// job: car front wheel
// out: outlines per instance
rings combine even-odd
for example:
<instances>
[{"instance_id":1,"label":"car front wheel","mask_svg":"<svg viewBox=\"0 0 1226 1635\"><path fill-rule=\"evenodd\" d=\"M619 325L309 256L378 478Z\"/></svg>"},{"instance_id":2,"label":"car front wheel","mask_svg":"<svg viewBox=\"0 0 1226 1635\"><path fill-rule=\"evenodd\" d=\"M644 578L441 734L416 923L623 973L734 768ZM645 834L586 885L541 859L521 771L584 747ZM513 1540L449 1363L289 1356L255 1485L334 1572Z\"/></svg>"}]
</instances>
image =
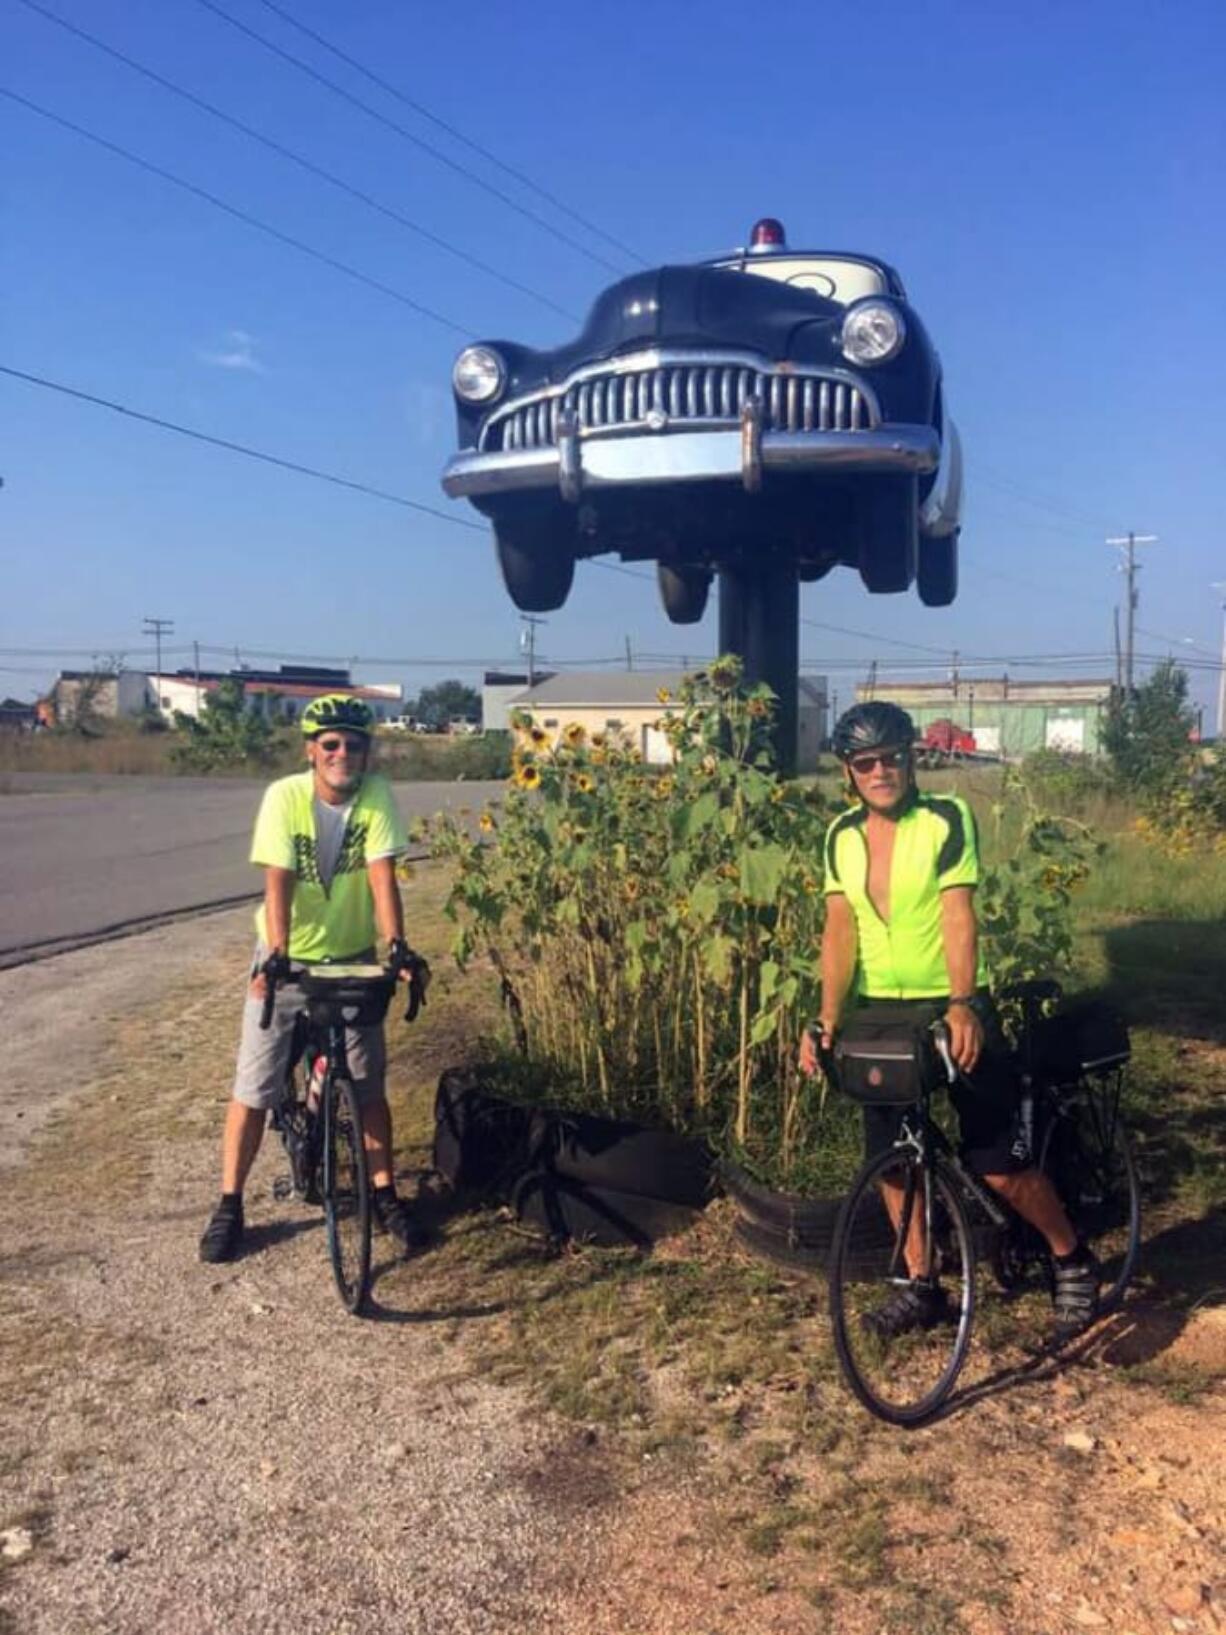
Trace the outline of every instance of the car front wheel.
<instances>
[{"instance_id":1,"label":"car front wheel","mask_svg":"<svg viewBox=\"0 0 1226 1635\"><path fill-rule=\"evenodd\" d=\"M899 593L907 590L915 579L918 543L917 485L914 476L873 478L860 496L858 511L858 566L864 586L873 594Z\"/></svg>"},{"instance_id":2,"label":"car front wheel","mask_svg":"<svg viewBox=\"0 0 1226 1635\"><path fill-rule=\"evenodd\" d=\"M693 624L700 621L706 609L712 576L709 570L691 567L680 567L664 562L657 562L658 587L664 610L670 621L677 624Z\"/></svg>"},{"instance_id":3,"label":"car front wheel","mask_svg":"<svg viewBox=\"0 0 1226 1635\"><path fill-rule=\"evenodd\" d=\"M928 607L943 607L952 604L956 597L958 585L958 533L947 536L921 539L919 547L917 586L921 602Z\"/></svg>"},{"instance_id":4,"label":"car front wheel","mask_svg":"<svg viewBox=\"0 0 1226 1635\"><path fill-rule=\"evenodd\" d=\"M544 525L499 523L494 529L499 564L508 594L521 611L529 613L551 612L563 606L572 587L575 568L575 557L572 543Z\"/></svg>"}]
</instances>

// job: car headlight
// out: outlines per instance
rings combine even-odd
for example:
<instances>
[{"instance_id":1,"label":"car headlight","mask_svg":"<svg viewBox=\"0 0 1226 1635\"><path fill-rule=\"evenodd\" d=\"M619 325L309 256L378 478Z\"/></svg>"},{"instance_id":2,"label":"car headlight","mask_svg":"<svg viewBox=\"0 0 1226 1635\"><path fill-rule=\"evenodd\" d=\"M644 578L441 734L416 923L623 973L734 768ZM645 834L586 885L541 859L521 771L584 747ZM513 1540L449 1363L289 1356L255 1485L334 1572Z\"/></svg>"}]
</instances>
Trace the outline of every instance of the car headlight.
<instances>
[{"instance_id":1,"label":"car headlight","mask_svg":"<svg viewBox=\"0 0 1226 1635\"><path fill-rule=\"evenodd\" d=\"M452 375L453 384L456 394L466 403L481 404L492 402L502 392L506 379L506 370L502 358L491 348L484 346L471 346L463 350L456 359Z\"/></svg>"},{"instance_id":2,"label":"car headlight","mask_svg":"<svg viewBox=\"0 0 1226 1635\"><path fill-rule=\"evenodd\" d=\"M855 305L847 312L842 325L841 344L844 355L858 365L876 365L888 362L901 350L906 334L905 324L901 313L890 303L879 300L866 300Z\"/></svg>"}]
</instances>

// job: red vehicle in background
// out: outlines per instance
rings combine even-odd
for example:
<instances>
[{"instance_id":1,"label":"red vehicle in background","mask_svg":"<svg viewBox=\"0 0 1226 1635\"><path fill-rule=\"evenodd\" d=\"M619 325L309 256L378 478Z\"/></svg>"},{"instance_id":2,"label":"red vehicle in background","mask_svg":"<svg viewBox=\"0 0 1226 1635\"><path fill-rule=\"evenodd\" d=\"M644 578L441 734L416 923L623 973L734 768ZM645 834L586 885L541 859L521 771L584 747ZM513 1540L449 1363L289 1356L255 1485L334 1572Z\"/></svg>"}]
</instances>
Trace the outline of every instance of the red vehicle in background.
<instances>
[{"instance_id":1,"label":"red vehicle in background","mask_svg":"<svg viewBox=\"0 0 1226 1635\"><path fill-rule=\"evenodd\" d=\"M916 746L916 757L921 766L937 766L968 757L975 757L978 753L974 732L960 726L951 719L943 718L929 724Z\"/></svg>"}]
</instances>

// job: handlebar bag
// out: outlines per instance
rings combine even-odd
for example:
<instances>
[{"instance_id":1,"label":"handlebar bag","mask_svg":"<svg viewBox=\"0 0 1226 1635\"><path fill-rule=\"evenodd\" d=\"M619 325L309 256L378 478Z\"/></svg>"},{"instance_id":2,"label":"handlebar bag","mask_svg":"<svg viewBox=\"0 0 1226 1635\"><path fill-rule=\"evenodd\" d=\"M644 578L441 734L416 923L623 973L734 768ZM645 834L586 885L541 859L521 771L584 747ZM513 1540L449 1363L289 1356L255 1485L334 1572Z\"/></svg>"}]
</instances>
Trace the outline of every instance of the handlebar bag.
<instances>
[{"instance_id":1,"label":"handlebar bag","mask_svg":"<svg viewBox=\"0 0 1226 1635\"><path fill-rule=\"evenodd\" d=\"M833 1052L838 1083L843 1091L857 1101L870 1105L905 1106L918 1102L925 1083L931 1076L931 1051L922 1030L911 1024L881 1020L854 1019L836 1039Z\"/></svg>"}]
</instances>

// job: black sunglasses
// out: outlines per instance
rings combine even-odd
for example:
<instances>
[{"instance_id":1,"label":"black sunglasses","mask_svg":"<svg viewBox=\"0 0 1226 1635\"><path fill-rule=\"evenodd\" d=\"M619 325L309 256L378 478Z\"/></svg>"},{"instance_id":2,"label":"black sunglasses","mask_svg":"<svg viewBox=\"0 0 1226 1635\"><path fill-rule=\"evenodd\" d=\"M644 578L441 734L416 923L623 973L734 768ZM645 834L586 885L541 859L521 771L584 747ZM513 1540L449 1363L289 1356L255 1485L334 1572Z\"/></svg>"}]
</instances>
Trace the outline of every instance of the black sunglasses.
<instances>
[{"instance_id":1,"label":"black sunglasses","mask_svg":"<svg viewBox=\"0 0 1226 1635\"><path fill-rule=\"evenodd\" d=\"M870 752L850 757L848 763L853 772L859 775L865 775L873 771L878 765L887 770L896 770L903 766L907 758L908 751L900 749L877 752Z\"/></svg>"},{"instance_id":2,"label":"black sunglasses","mask_svg":"<svg viewBox=\"0 0 1226 1635\"><path fill-rule=\"evenodd\" d=\"M360 737L321 737L314 739L320 749L327 754L337 754L343 748L353 755L364 753L368 747L368 740Z\"/></svg>"}]
</instances>

